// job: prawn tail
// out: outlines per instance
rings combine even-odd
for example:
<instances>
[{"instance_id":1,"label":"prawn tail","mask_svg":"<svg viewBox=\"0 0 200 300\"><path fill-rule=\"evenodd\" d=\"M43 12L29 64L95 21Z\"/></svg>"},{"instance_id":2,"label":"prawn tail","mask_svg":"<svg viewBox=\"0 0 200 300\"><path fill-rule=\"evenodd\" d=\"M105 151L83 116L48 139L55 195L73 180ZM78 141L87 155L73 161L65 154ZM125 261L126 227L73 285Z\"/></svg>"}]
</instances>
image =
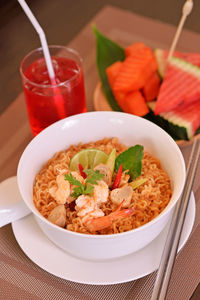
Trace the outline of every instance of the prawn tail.
<instances>
[{"instance_id":1,"label":"prawn tail","mask_svg":"<svg viewBox=\"0 0 200 300\"><path fill-rule=\"evenodd\" d=\"M113 222L118 220L126 218L132 215L135 211L135 209L133 208L119 210L121 207L121 205L120 205L117 210L109 215L92 219L88 220L85 224L85 225L90 232L93 232L105 229L111 227Z\"/></svg>"},{"instance_id":2,"label":"prawn tail","mask_svg":"<svg viewBox=\"0 0 200 300\"><path fill-rule=\"evenodd\" d=\"M118 221L117 220L126 218L132 215L133 213L134 215L135 210L132 206L131 208L120 210L117 209L116 211L110 214L110 218L112 219L112 223L114 221Z\"/></svg>"},{"instance_id":3,"label":"prawn tail","mask_svg":"<svg viewBox=\"0 0 200 300\"><path fill-rule=\"evenodd\" d=\"M90 232L93 232L105 229L111 226L112 224L112 222L110 218L107 217L109 216L103 216L105 217L100 217L88 220L85 224L85 225Z\"/></svg>"}]
</instances>

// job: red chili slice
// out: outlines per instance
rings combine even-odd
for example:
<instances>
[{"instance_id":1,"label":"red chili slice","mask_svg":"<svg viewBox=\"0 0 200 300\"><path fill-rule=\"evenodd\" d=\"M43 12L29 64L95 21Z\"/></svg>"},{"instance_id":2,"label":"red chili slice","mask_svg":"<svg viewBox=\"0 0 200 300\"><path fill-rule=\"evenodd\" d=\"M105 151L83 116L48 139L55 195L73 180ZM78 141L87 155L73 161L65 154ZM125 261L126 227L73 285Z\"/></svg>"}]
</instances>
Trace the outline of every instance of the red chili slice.
<instances>
[{"instance_id":1,"label":"red chili slice","mask_svg":"<svg viewBox=\"0 0 200 300\"><path fill-rule=\"evenodd\" d=\"M87 175L83 170L84 170L83 166L79 163L78 167L79 167L80 174L84 179L88 176Z\"/></svg>"},{"instance_id":2,"label":"red chili slice","mask_svg":"<svg viewBox=\"0 0 200 300\"><path fill-rule=\"evenodd\" d=\"M116 188L118 188L119 185L121 180L123 167L122 164L121 164L116 175L112 188L112 190Z\"/></svg>"}]
</instances>

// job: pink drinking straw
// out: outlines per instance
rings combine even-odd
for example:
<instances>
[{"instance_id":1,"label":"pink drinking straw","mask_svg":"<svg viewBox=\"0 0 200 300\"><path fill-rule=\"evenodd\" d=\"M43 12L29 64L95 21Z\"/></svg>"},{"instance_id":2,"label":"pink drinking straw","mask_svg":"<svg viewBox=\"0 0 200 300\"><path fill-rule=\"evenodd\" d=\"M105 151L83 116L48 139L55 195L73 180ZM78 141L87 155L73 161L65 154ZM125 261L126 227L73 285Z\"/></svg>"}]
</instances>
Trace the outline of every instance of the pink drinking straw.
<instances>
[{"instance_id":1,"label":"pink drinking straw","mask_svg":"<svg viewBox=\"0 0 200 300\"><path fill-rule=\"evenodd\" d=\"M63 98L59 89L60 88L56 88L56 83L55 74L52 63L48 46L45 34L43 30L35 17L27 4L24 0L18 0L19 3L35 29L36 30L38 34L40 39L47 68L49 76L51 83L54 87L55 84L54 92L55 92L56 107L59 117L62 118L66 117L66 114L64 105Z\"/></svg>"}]
</instances>

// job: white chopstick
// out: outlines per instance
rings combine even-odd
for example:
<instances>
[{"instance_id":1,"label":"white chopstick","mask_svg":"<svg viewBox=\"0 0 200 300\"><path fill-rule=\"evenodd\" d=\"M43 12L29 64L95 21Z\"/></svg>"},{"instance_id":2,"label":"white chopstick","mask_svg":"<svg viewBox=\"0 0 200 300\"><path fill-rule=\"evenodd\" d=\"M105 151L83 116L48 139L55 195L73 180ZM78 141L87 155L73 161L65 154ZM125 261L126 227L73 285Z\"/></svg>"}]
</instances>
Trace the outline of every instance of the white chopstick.
<instances>
[{"instance_id":1,"label":"white chopstick","mask_svg":"<svg viewBox=\"0 0 200 300\"><path fill-rule=\"evenodd\" d=\"M190 197L194 180L196 173L198 162L200 155L200 142L197 138L194 142L191 153L188 165L185 185L180 199L178 202L174 213L172 219L168 234L164 248L154 287L152 295L151 300L163 300L165 299L175 259L181 234L186 213L188 204Z\"/></svg>"}]
</instances>

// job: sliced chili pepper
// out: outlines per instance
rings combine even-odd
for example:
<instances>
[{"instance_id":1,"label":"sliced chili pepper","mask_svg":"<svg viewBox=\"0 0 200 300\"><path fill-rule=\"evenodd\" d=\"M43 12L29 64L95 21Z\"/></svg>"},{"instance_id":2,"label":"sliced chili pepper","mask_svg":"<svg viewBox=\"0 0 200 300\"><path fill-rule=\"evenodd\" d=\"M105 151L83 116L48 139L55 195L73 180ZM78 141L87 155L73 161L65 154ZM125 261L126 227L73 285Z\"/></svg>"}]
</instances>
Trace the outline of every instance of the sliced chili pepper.
<instances>
[{"instance_id":1,"label":"sliced chili pepper","mask_svg":"<svg viewBox=\"0 0 200 300\"><path fill-rule=\"evenodd\" d=\"M118 188L119 185L121 180L123 167L122 164L121 164L118 170L113 184L112 189L112 190Z\"/></svg>"},{"instance_id":2,"label":"sliced chili pepper","mask_svg":"<svg viewBox=\"0 0 200 300\"><path fill-rule=\"evenodd\" d=\"M79 167L80 174L84 179L88 176L87 175L83 170L84 170L83 166L79 163L78 167Z\"/></svg>"}]
</instances>

